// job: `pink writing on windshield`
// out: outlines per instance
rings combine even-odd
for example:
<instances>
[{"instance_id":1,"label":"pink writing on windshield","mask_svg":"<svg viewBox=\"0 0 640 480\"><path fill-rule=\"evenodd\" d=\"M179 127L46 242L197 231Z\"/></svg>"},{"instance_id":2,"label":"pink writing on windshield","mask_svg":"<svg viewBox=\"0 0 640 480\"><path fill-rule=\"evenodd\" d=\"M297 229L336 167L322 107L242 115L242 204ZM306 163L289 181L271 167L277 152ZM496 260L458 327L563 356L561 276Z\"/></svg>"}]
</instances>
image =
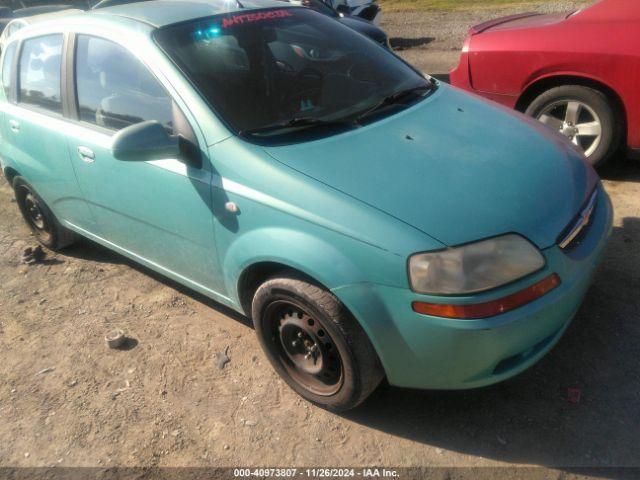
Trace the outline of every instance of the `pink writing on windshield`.
<instances>
[{"instance_id":1,"label":"pink writing on windshield","mask_svg":"<svg viewBox=\"0 0 640 480\"><path fill-rule=\"evenodd\" d=\"M223 28L227 28L231 26L240 25L245 23L249 23L267 20L288 17L292 17L293 15L290 11L284 9L280 10L275 10L264 12L253 13L234 15L223 19L222 26Z\"/></svg>"}]
</instances>

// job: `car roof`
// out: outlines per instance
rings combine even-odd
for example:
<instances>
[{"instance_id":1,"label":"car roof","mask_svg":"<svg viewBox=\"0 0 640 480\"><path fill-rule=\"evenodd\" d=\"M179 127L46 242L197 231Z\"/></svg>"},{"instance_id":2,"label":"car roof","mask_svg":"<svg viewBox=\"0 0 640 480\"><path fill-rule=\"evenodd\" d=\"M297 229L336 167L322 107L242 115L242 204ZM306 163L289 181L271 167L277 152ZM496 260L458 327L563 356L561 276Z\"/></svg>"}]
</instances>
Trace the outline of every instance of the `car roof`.
<instances>
[{"instance_id":1,"label":"car roof","mask_svg":"<svg viewBox=\"0 0 640 480\"><path fill-rule=\"evenodd\" d=\"M76 9L67 8L62 10L57 10L46 13L40 13L40 14L22 17L11 18L12 22L21 22L27 24L33 24L52 19L60 17L68 16L82 12L82 10Z\"/></svg>"},{"instance_id":2,"label":"car roof","mask_svg":"<svg viewBox=\"0 0 640 480\"><path fill-rule=\"evenodd\" d=\"M14 10L13 11L13 18L22 18L35 16L44 14L51 13L73 9L68 5L58 4L56 5L45 5L26 7Z\"/></svg>"},{"instance_id":3,"label":"car roof","mask_svg":"<svg viewBox=\"0 0 640 480\"><path fill-rule=\"evenodd\" d=\"M264 8L283 8L282 2L275 0L149 0L124 4L110 7L100 8L86 12L90 15L105 15L125 17L134 20L156 27L161 27L167 25L204 17L227 13L244 12Z\"/></svg>"}]
</instances>

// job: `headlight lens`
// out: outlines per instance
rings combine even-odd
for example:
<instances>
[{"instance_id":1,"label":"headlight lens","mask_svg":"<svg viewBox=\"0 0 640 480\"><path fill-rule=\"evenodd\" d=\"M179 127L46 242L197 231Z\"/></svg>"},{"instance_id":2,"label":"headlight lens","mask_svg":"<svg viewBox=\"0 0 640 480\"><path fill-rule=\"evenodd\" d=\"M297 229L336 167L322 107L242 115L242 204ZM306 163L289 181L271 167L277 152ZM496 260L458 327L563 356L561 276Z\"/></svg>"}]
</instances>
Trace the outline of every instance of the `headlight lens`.
<instances>
[{"instance_id":1,"label":"headlight lens","mask_svg":"<svg viewBox=\"0 0 640 480\"><path fill-rule=\"evenodd\" d=\"M417 293L437 295L455 295L475 293L495 288L504 285L541 269L545 264L544 258L537 248L521 236L514 233L478 242L437 252L417 254L409 259L409 275L412 289Z\"/></svg>"}]
</instances>

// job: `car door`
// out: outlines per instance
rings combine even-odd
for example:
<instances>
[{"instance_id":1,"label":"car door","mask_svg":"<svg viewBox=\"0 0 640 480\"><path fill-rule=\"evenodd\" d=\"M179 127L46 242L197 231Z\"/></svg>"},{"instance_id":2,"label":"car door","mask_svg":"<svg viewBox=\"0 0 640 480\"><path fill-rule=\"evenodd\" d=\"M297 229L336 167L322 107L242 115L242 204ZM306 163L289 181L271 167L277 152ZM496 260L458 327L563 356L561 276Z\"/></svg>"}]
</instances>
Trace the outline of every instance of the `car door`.
<instances>
[{"instance_id":1,"label":"car door","mask_svg":"<svg viewBox=\"0 0 640 480\"><path fill-rule=\"evenodd\" d=\"M2 148L3 163L13 166L39 193L61 223L69 221L87 228L92 228L92 219L87 206L81 196L68 153L67 142L65 137L66 123L63 113L63 96L61 86L61 70L64 39L62 34L57 33L28 38L19 43L14 41L8 47L4 58L3 79L8 95L2 105L4 112L2 130L3 141Z\"/></svg>"},{"instance_id":2,"label":"car door","mask_svg":"<svg viewBox=\"0 0 640 480\"><path fill-rule=\"evenodd\" d=\"M7 156L11 155L11 144L8 142L9 138L7 135L8 128L5 124L5 110L9 102L13 100L13 95L15 71L15 62L17 46L17 42L13 42L2 53L2 89L0 101L0 170L4 171Z\"/></svg>"},{"instance_id":3,"label":"car door","mask_svg":"<svg viewBox=\"0 0 640 480\"><path fill-rule=\"evenodd\" d=\"M199 153L198 135L172 96L144 64L123 46L105 38L80 34L74 37L75 53L72 79L77 101L74 106L78 128L68 135L69 150L81 189L98 224L97 230L89 233L96 238L143 263L209 295L218 296L221 291L211 208L211 167L205 157L200 168L175 159L140 162L116 160L112 154L111 145L114 134L122 129L143 121L156 120L172 134L181 134Z\"/></svg>"}]
</instances>

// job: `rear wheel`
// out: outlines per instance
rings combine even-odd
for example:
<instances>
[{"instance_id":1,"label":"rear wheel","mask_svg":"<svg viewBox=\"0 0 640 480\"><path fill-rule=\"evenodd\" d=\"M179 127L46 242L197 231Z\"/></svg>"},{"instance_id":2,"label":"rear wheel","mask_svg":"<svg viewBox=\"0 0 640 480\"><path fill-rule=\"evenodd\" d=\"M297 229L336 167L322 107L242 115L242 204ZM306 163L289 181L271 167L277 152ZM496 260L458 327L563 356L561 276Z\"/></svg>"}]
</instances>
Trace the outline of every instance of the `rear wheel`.
<instances>
[{"instance_id":1,"label":"rear wheel","mask_svg":"<svg viewBox=\"0 0 640 480\"><path fill-rule=\"evenodd\" d=\"M302 279L291 276L270 279L257 290L252 303L252 317L262 347L277 372L299 395L323 407L337 411L353 408L365 400L378 385L383 377L383 372L374 349L364 331L336 297L326 290Z\"/></svg>"},{"instance_id":2,"label":"rear wheel","mask_svg":"<svg viewBox=\"0 0 640 480\"><path fill-rule=\"evenodd\" d=\"M17 203L21 213L26 223L39 243L48 248L54 250L60 250L70 245L75 242L77 238L75 234L62 226L42 199L35 190L23 177L18 176L13 179L13 186Z\"/></svg>"},{"instance_id":3,"label":"rear wheel","mask_svg":"<svg viewBox=\"0 0 640 480\"><path fill-rule=\"evenodd\" d=\"M617 121L616 111L607 97L600 91L587 87L575 85L567 85L550 89L534 99L527 109L525 113L537 119L549 127L565 136L583 151L589 162L593 165L598 167L602 166L616 154L620 146L622 132Z\"/></svg>"}]
</instances>

